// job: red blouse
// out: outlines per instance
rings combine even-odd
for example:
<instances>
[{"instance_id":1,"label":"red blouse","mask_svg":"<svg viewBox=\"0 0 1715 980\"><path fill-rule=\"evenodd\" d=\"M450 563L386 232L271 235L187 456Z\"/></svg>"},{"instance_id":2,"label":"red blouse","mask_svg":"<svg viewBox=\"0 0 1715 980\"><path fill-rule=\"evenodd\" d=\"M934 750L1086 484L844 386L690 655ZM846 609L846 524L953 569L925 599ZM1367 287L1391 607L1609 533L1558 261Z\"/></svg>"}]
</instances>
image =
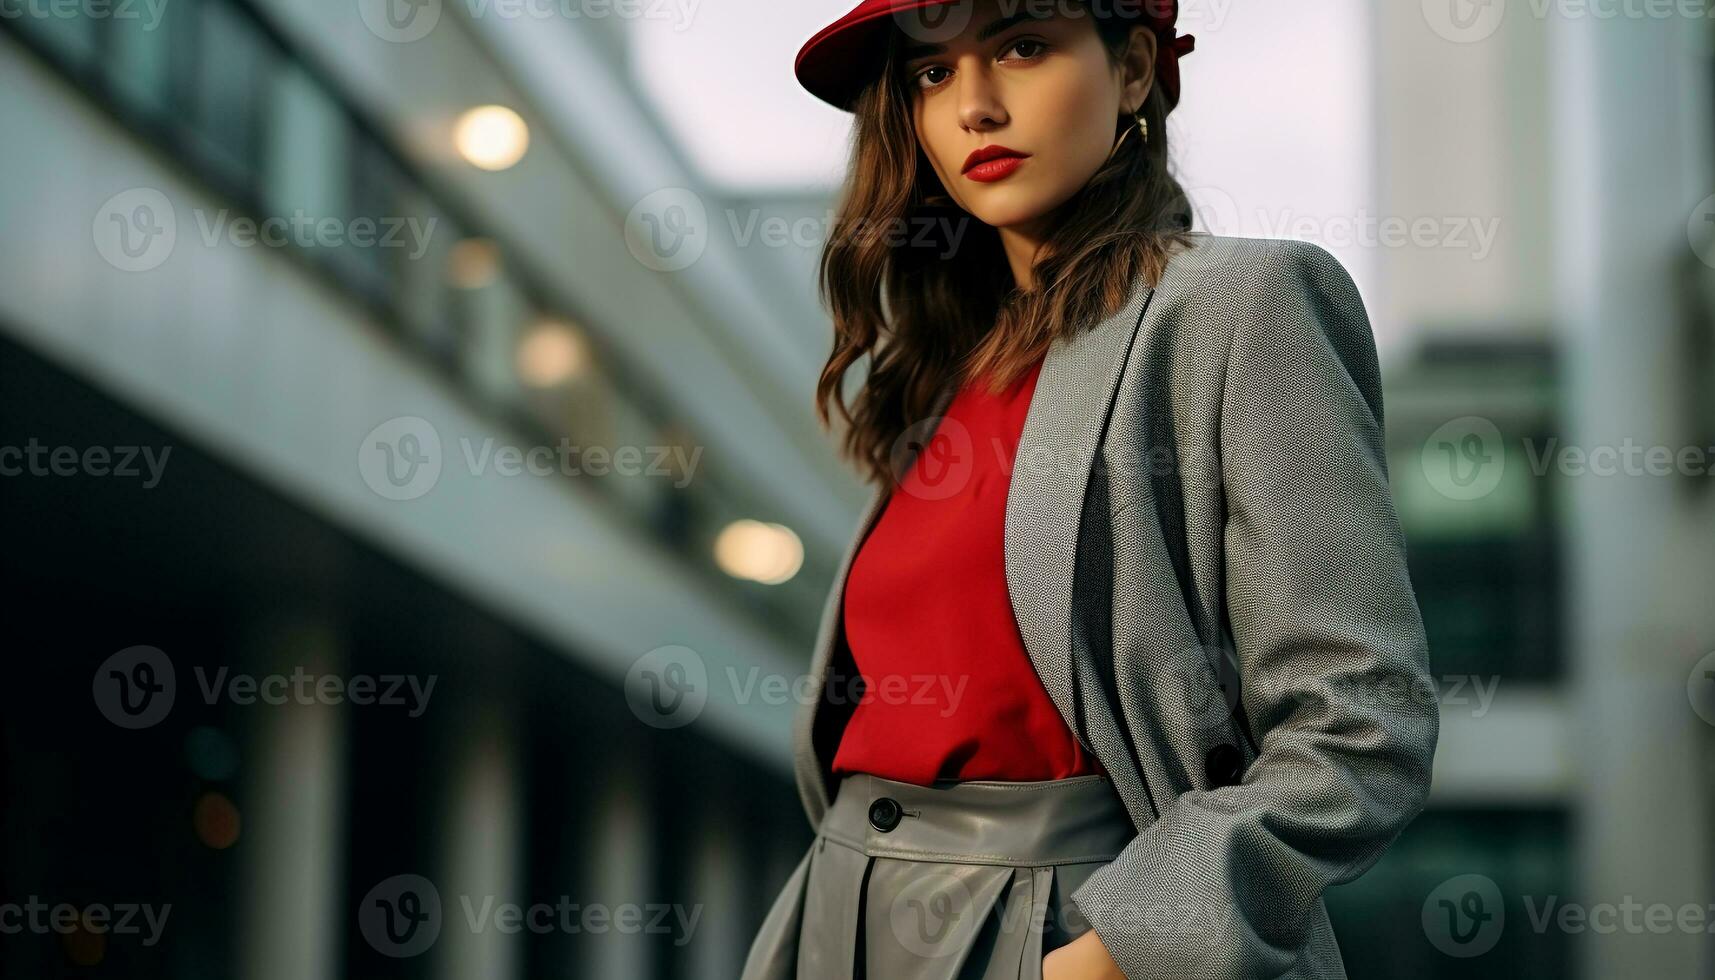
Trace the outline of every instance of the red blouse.
<instances>
[{"instance_id":1,"label":"red blouse","mask_svg":"<svg viewBox=\"0 0 1715 980\"><path fill-rule=\"evenodd\" d=\"M843 597L846 638L865 691L845 727L831 767L835 773L862 772L925 786L939 780L1047 780L1100 772L1099 764L1076 740L1043 687L1023 645L1010 602L1004 566L1004 521L1011 469L1040 368L1040 361L998 397L975 383L960 389L899 490L892 494L851 565Z\"/></svg>"}]
</instances>

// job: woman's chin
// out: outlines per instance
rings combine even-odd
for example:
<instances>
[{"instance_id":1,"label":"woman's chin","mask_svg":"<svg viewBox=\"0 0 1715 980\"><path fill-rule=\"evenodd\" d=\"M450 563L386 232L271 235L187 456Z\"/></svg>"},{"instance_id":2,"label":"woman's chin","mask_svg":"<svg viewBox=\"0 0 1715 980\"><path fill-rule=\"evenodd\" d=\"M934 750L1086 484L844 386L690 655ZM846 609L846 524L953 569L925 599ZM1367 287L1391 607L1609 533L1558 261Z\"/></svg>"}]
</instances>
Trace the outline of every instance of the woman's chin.
<instances>
[{"instance_id":1,"label":"woman's chin","mask_svg":"<svg viewBox=\"0 0 1715 980\"><path fill-rule=\"evenodd\" d=\"M996 189L982 193L980 199L966 202L971 214L986 224L996 228L1013 228L1028 225L1048 213L1049 209L1037 194L1017 193Z\"/></svg>"}]
</instances>

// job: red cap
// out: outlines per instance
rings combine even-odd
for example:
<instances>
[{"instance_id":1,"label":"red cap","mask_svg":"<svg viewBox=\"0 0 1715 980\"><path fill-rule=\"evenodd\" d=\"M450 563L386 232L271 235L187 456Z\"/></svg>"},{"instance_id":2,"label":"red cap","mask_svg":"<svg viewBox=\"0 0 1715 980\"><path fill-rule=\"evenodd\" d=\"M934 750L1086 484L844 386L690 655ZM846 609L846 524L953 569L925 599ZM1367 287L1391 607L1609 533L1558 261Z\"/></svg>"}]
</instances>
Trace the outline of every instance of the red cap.
<instances>
[{"instance_id":1,"label":"red cap","mask_svg":"<svg viewBox=\"0 0 1715 980\"><path fill-rule=\"evenodd\" d=\"M970 0L863 0L854 9L810 38L799 51L795 65L795 76L810 93L843 111L850 111L856 95L878 70L883 52L880 47L891 25L925 41L938 41L957 36L969 22ZM1151 24L1159 38L1156 78L1166 97L1170 109L1178 104L1180 91L1179 58L1194 50L1195 37L1174 34L1179 8L1178 0L1113 0L1116 11ZM960 5L964 10L949 11L936 18L926 8Z\"/></svg>"}]
</instances>

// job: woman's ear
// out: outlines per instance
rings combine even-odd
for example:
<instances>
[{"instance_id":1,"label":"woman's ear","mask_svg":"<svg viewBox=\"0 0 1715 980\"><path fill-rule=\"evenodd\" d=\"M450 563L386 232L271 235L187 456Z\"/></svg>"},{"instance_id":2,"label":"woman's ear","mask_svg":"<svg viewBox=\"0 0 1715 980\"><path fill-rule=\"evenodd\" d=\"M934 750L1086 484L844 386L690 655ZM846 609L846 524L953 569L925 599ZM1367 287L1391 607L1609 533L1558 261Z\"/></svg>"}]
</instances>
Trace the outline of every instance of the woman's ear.
<instances>
[{"instance_id":1,"label":"woman's ear","mask_svg":"<svg viewBox=\"0 0 1715 980\"><path fill-rule=\"evenodd\" d=\"M1129 113L1141 109L1153 84L1158 48L1158 38L1154 31L1144 25L1132 27L1128 40L1128 46L1121 60L1122 88L1121 108Z\"/></svg>"}]
</instances>

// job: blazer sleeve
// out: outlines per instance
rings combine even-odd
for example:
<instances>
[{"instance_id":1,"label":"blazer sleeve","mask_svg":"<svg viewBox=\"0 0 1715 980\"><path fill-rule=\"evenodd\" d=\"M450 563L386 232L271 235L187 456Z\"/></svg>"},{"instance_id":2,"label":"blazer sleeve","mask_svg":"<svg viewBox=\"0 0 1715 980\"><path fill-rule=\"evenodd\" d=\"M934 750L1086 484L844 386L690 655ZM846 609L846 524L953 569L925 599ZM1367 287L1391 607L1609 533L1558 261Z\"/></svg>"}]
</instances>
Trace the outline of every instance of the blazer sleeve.
<instances>
[{"instance_id":1,"label":"blazer sleeve","mask_svg":"<svg viewBox=\"0 0 1715 980\"><path fill-rule=\"evenodd\" d=\"M1440 722L1421 617L1407 572L1402 531L1391 499L1384 448L1382 400L1374 341L1360 295L1343 266L1320 246L1298 242L1269 242L1219 296L1233 327L1222 398L1219 453L1225 501L1225 602L1244 705L1259 745L1238 784L1185 792L1163 805L1158 818L1074 893L1073 897L1128 979L1274 977L1294 966L1325 887L1351 880L1371 867L1425 805Z\"/></svg>"}]
</instances>

